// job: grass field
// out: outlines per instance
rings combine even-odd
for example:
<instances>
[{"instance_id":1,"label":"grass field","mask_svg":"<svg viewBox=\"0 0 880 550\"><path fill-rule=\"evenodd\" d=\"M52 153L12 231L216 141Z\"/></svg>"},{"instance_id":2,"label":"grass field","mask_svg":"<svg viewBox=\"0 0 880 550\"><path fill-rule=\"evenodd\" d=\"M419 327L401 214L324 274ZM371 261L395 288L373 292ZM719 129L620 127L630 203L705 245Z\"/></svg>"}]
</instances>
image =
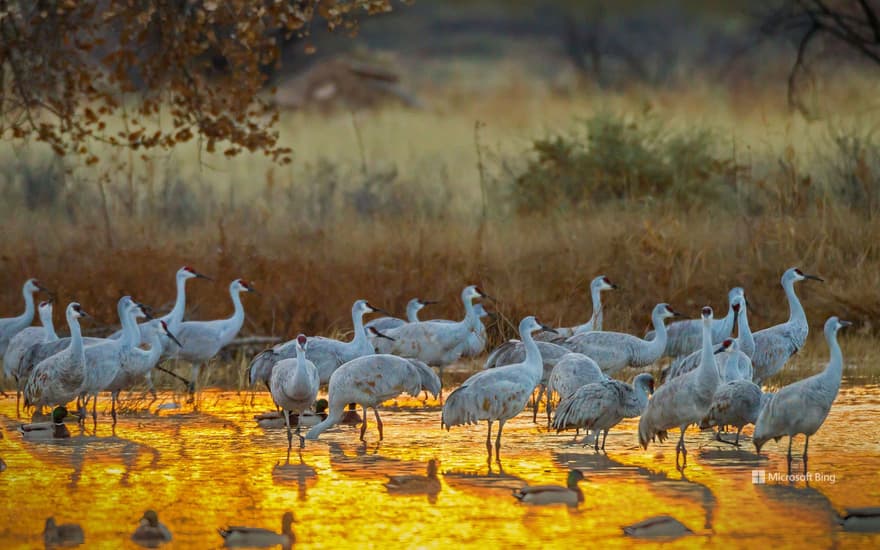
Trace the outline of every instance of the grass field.
<instances>
[{"instance_id":1,"label":"grass field","mask_svg":"<svg viewBox=\"0 0 880 550\"><path fill-rule=\"evenodd\" d=\"M427 316L460 316L459 289L477 282L499 300L490 306L502 316L492 341L512 336L516 318L534 312L550 323L573 324L589 316L588 283L602 272L623 287L606 298L608 327L639 333L647 328L652 304L664 300L693 317L706 302L722 310L728 287L743 285L753 305L751 321L756 330L784 319L787 312L778 276L792 264L827 278L825 284L806 283L798 286L816 337L825 318L833 314L855 321L859 349L870 355L880 303L876 290L880 281L880 148L874 134L880 118L874 80L857 75L828 84L817 100L818 119L807 120L786 110L782 88L721 90L701 81L689 89L555 93L514 75L496 87L468 96L454 84L431 95L425 109L416 111L390 106L376 112L288 113L281 120L282 137L296 151L293 165L281 167L254 155L229 159L200 155L194 146L149 159L107 151L97 168L76 167L67 175L39 147L2 146L3 239L0 243L0 310L4 316L21 309L19 287L27 276L38 276L63 302L77 298L97 319L92 331L115 324L115 300L125 292L161 310L173 301L173 272L186 263L219 280L189 284L190 318L216 318L232 310L225 287L235 276L253 280L263 295L246 297L245 334L288 336L349 330L351 302L362 296L397 313L412 296L443 300ZM809 349L824 358L824 346L811 342Z\"/></svg>"}]
</instances>

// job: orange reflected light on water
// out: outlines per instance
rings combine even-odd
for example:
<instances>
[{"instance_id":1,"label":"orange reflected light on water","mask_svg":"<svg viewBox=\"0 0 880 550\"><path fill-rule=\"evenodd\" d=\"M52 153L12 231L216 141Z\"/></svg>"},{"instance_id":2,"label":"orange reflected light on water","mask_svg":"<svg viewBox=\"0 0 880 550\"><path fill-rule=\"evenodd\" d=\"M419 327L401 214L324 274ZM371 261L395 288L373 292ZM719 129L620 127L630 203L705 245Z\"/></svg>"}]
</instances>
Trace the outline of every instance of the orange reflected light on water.
<instances>
[{"instance_id":1,"label":"orange reflected light on water","mask_svg":"<svg viewBox=\"0 0 880 550\"><path fill-rule=\"evenodd\" d=\"M113 436L109 416L100 415L96 436L71 425L74 437L67 441L25 442L16 431L14 399L0 401L0 455L9 466L0 476L0 496L7 505L0 509L0 548L42 547L41 533L46 516L83 525L88 548L136 547L128 539L144 509L153 508L174 533L173 547L217 547L222 542L215 528L232 524L279 529L284 510L295 511L297 547L382 547L390 545L427 548L485 544L518 546L537 543L558 546L592 543L621 547L629 544L619 527L662 513L675 516L697 533L672 545L794 543L809 533L810 542L824 546L833 544L878 545L880 536L845 533L833 524L834 511L848 507L880 504L880 448L865 435L880 400L880 391L875 387L843 390L824 427L811 442L811 470L836 475L835 483L753 485L751 471L784 472L786 443L768 444L769 458L756 459L749 438L740 450L716 443L695 429L688 432L689 465L684 477L674 469L674 440L642 450L636 446L636 420L627 420L609 434L606 456L572 441L571 432L558 435L532 423L527 411L505 426L502 453L503 470L485 463L485 425L440 430L437 402L402 397L382 412L386 439L381 443L371 414L366 445L358 442L358 426L340 426L307 443L301 452L295 447L287 464L285 429L261 429L252 414L273 408L267 394L204 392L198 413L186 408L122 416ZM583 470L585 502L578 509L521 505L511 495L511 490L525 484L564 483L568 467ZM441 490L437 495L391 495L384 486L389 474L424 474L428 459L440 460Z\"/></svg>"}]
</instances>

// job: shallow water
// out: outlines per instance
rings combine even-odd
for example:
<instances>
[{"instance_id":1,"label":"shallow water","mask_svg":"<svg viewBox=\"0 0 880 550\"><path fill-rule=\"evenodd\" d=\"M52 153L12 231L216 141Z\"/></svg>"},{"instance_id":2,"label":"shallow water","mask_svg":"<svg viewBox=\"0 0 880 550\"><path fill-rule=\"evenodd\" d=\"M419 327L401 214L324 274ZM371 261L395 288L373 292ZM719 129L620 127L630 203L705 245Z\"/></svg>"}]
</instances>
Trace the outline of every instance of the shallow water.
<instances>
[{"instance_id":1,"label":"shallow water","mask_svg":"<svg viewBox=\"0 0 880 550\"><path fill-rule=\"evenodd\" d=\"M186 409L122 415L113 437L109 416L99 416L97 436L71 425L74 438L53 442L24 442L16 429L14 398L0 401L0 455L9 466L0 479L0 548L41 548L44 519L53 514L59 522L80 522L89 548L137 548L128 539L144 509L154 508L173 533L174 541L165 548L218 548L222 542L215 529L231 524L279 529L283 511L294 510L297 547L341 546L446 548L478 544L575 546L588 542L617 547L631 544L620 527L659 514L672 514L696 533L667 545L794 545L880 547L880 535L843 532L835 523L835 511L848 507L880 505L880 451L876 415L880 407L880 386L861 386L842 390L827 420L810 444L811 483L773 481L773 474L785 474L787 442L768 443L764 457L756 458L749 438L740 450L713 442L709 433L688 432L689 464L683 476L675 470L675 439L642 451L636 444L637 419L625 422L609 435L604 456L571 441L573 435L549 433L531 422L531 413L524 413L507 424L504 431L501 472L497 464L486 467L485 425L440 430L438 407L426 409L416 400L382 412L385 440L380 443L371 414L366 445L358 443L358 427L344 426L328 431L285 464L287 440L283 429L261 429L252 415L272 408L267 396L234 393L205 392L198 412ZM561 506L536 507L517 503L509 492L522 484L564 483L568 467L582 469L587 479L581 483L586 500L577 510ZM423 473L428 459L439 458L442 488L437 496L389 494L384 485L388 474ZM753 484L753 469L766 471L766 484ZM803 438L794 444L799 458Z\"/></svg>"}]
</instances>

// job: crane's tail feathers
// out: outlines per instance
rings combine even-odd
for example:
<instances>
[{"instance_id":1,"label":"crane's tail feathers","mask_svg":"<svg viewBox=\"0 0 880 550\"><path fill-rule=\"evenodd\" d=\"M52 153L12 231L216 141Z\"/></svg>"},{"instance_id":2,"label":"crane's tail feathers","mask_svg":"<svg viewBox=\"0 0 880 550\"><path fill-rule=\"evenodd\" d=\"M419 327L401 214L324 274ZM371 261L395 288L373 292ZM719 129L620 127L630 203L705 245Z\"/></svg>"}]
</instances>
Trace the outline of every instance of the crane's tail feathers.
<instances>
[{"instance_id":1,"label":"crane's tail feathers","mask_svg":"<svg viewBox=\"0 0 880 550\"><path fill-rule=\"evenodd\" d=\"M407 359L416 368L418 372L421 384L421 389L426 390L433 395L435 399L438 397L441 391L441 383L440 379L433 369L423 362L415 359Z\"/></svg>"}]
</instances>

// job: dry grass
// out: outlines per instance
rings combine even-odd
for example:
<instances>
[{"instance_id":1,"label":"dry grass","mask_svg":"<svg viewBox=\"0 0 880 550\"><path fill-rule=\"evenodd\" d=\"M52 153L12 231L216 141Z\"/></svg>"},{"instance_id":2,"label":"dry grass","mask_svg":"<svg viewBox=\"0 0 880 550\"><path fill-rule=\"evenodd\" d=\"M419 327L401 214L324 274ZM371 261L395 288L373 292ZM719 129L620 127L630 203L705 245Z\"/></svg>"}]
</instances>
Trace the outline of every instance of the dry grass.
<instances>
[{"instance_id":1,"label":"dry grass","mask_svg":"<svg viewBox=\"0 0 880 550\"><path fill-rule=\"evenodd\" d=\"M450 90L423 113L392 109L370 114L338 114L328 119L308 114L290 114L283 127L297 156L293 168L277 168L254 156L230 161L198 157L192 149L177 151L171 160L133 160L131 175L124 169L104 188L110 232L102 216L101 196L89 171L79 170L67 178L54 203L27 211L16 173L5 175L3 239L0 243L0 312L20 310L20 284L26 276L37 276L57 293L60 303L76 298L97 318L94 330L115 324L115 301L126 292L161 310L173 301L173 272L188 263L219 282L192 281L188 287L189 318L218 318L232 310L225 287L235 276L253 280L263 294L245 297L245 334L279 335L343 333L350 329L350 304L361 296L397 313L413 295L443 301L424 313L430 317L460 317L459 291L465 284L478 283L499 300L491 306L502 319L490 331L494 343L513 335L514 320L534 312L547 322L566 325L584 321L589 312L587 285L592 277L602 272L624 288L607 296L606 317L609 328L642 333L654 302L665 301L693 317L704 303L723 309L728 288L743 285L754 307L750 318L757 329L781 321L788 314L778 277L792 264L827 278L826 284L803 283L799 288L816 336L825 318L833 313L857 322L856 339L868 358L880 308L880 217L836 198L820 159L830 128L868 128L879 119L869 101L848 103L823 122L809 122L785 113L778 95L721 94L707 85L685 92L634 90L619 95L561 97L517 85L464 102ZM535 137L566 131L581 118L608 111L635 116L644 111L645 99L676 130L698 123L712 129L718 148L743 167L730 198L711 204L643 197L534 217L513 217L493 202L481 233L482 198L474 142L474 120L488 123L480 135L489 179L498 187ZM246 357L237 357L215 381L238 386ZM811 341L806 364L824 357L824 345ZM828 96L829 105L863 83L856 82ZM355 125L365 146L360 151ZM33 149L24 158L41 158ZM7 158L21 153L6 149Z\"/></svg>"}]
</instances>

